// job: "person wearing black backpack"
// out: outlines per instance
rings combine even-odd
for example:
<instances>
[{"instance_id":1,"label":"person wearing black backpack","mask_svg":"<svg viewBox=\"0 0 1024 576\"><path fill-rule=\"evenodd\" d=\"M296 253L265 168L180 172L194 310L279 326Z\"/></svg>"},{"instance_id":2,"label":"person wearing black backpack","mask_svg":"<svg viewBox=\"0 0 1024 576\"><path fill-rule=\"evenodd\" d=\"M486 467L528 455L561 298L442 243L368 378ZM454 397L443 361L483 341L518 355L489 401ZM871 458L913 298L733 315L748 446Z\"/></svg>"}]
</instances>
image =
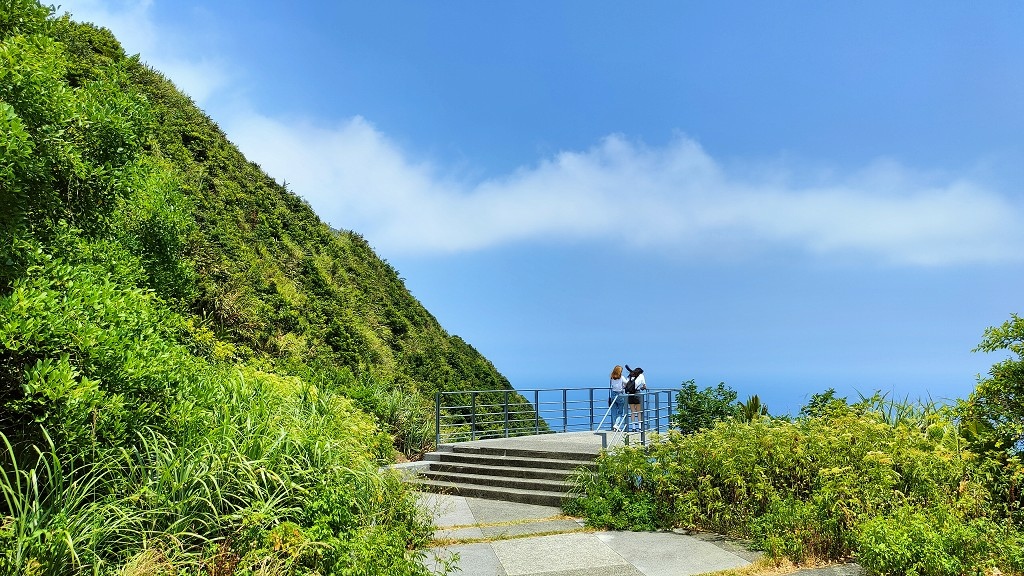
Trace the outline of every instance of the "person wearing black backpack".
<instances>
[{"instance_id":1,"label":"person wearing black backpack","mask_svg":"<svg viewBox=\"0 0 1024 576\"><path fill-rule=\"evenodd\" d=\"M642 408L640 392L647 390L643 369L639 367L631 370L627 364L626 368L629 372L629 376L624 386L624 391L627 395L630 412L630 418L629 431L640 431L642 415Z\"/></svg>"}]
</instances>

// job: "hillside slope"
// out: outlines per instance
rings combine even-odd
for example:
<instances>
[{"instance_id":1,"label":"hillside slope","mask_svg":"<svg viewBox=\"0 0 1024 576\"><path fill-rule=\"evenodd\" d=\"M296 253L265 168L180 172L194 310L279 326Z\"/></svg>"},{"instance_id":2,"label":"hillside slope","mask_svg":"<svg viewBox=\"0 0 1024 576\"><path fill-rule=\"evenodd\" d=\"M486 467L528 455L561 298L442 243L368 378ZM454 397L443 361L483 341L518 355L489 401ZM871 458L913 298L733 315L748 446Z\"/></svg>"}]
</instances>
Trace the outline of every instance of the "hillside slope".
<instances>
[{"instance_id":1,"label":"hillside slope","mask_svg":"<svg viewBox=\"0 0 1024 576\"><path fill-rule=\"evenodd\" d=\"M33 192L12 199L21 223L12 230L45 243L60 222L90 237L112 240L141 260L141 287L154 291L164 302L215 336L217 359L273 366L275 370L319 381L332 381L386 421L397 418L388 398L407 398L402 422L389 422L400 447L411 453L426 447L431 419L427 405L437 390L510 389L508 381L463 339L449 335L408 291L394 269L379 258L356 232L330 230L303 200L247 161L216 125L159 73L126 56L110 32L64 19L51 23L48 36L59 43L47 48L54 62L48 86L9 86L5 100L33 138L33 131L62 130L51 118L32 118L33 111L17 106L31 90L50 91L88 100L56 113L79 115L74 131L62 133L80 153L72 159L58 157L69 150L51 149L32 185L49 187L49 194ZM5 270L1 281L8 287L25 269ZM34 155L52 144L33 143Z\"/></svg>"},{"instance_id":2,"label":"hillside slope","mask_svg":"<svg viewBox=\"0 0 1024 576\"><path fill-rule=\"evenodd\" d=\"M462 339L449 335L407 290L397 273L354 232L332 230L299 198L245 159L210 119L157 72L126 55L110 32L54 15L35 0L0 2L0 574L426 574L423 559L432 529L406 486L378 467L394 458L394 448L413 456L433 442L433 392L437 390L511 389L495 367Z\"/></svg>"}]
</instances>

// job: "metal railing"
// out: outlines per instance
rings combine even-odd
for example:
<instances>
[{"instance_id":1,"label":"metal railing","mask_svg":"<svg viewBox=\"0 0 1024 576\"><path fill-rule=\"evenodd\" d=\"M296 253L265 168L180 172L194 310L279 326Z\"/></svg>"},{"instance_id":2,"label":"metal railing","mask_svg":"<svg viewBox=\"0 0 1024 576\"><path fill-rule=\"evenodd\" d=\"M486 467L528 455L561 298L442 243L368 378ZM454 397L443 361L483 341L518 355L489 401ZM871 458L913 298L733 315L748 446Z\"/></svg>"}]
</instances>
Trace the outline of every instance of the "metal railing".
<instances>
[{"instance_id":1,"label":"metal railing","mask_svg":"<svg viewBox=\"0 0 1024 576\"><path fill-rule=\"evenodd\" d=\"M435 393L435 419L437 444L467 441L491 438L511 437L549 433L611 430L611 423L607 417L610 407L608 388L562 388L556 389L455 391ZM649 389L641 394L641 440L646 444L646 431L663 432L670 428L677 390Z\"/></svg>"}]
</instances>

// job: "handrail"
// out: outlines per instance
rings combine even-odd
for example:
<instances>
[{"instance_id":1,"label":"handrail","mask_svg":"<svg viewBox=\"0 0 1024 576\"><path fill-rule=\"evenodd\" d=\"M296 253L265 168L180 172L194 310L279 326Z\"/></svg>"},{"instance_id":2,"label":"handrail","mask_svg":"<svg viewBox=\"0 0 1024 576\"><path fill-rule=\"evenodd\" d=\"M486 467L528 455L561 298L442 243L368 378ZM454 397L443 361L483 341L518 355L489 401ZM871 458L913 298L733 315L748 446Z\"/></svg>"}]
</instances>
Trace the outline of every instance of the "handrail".
<instances>
[{"instance_id":1,"label":"handrail","mask_svg":"<svg viewBox=\"0 0 1024 576\"><path fill-rule=\"evenodd\" d=\"M440 391L435 394L435 424L437 444L491 438L531 435L558 432L599 431L604 427L611 409L611 402L604 406L609 393L608 387L596 388L558 388L552 389ZM647 444L647 431L660 432L671 427L670 418L678 391L669 389L649 389L641 394L640 442ZM613 440L623 440L628 437L623 436Z\"/></svg>"}]
</instances>

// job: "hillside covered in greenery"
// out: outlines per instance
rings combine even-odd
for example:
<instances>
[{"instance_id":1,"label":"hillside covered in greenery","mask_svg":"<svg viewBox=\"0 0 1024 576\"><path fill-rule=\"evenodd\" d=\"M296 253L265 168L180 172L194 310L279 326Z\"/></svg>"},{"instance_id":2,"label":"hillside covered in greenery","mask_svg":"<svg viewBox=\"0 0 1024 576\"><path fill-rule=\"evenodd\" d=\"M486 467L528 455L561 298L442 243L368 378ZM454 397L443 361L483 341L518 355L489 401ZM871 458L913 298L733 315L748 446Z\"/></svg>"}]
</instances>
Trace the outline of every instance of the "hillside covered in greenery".
<instances>
[{"instance_id":1,"label":"hillside covered in greenery","mask_svg":"<svg viewBox=\"0 0 1024 576\"><path fill-rule=\"evenodd\" d=\"M512 389L491 363L459 337L449 335L407 290L396 272L356 232L331 230L302 200L246 159L209 118L158 72L127 56L109 31L61 17L34 0L0 2L0 485L0 574L424 573L420 557L431 532L403 485L377 467L393 460L396 449L410 456L429 448L434 439L433 393L442 390Z\"/></svg>"}]
</instances>

